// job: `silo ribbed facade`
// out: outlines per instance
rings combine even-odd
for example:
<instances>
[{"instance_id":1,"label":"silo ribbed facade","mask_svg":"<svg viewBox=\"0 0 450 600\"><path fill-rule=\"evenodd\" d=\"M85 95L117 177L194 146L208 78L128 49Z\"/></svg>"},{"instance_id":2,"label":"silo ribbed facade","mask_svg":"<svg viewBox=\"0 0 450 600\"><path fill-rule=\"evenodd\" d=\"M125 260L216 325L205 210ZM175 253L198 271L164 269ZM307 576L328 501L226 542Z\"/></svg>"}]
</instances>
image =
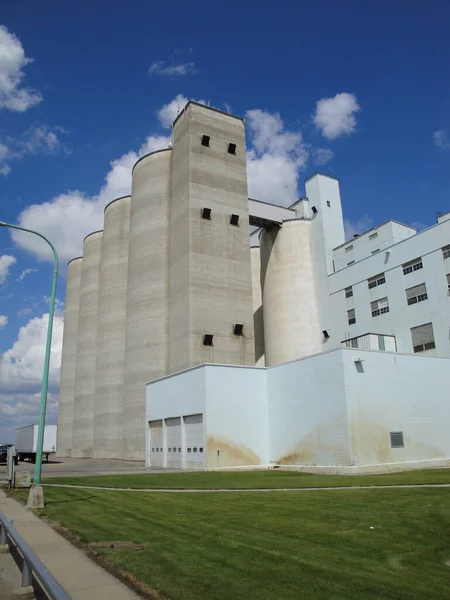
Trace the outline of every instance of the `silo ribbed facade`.
<instances>
[{"instance_id":1,"label":"silo ribbed facade","mask_svg":"<svg viewBox=\"0 0 450 600\"><path fill-rule=\"evenodd\" d=\"M96 367L99 295L101 251L103 231L97 231L87 236L84 241L83 248L83 257L78 330L77 350L75 376L75 390L73 424L72 458L85 458L92 457L93 445L93 431Z\"/></svg>"},{"instance_id":2,"label":"silo ribbed facade","mask_svg":"<svg viewBox=\"0 0 450 600\"><path fill-rule=\"evenodd\" d=\"M127 294L128 242L130 220L130 210L131 196L126 196L112 201L105 207L101 255L96 366L95 401L94 409L93 456L97 458L122 458L123 450L123 417L124 383L125 333Z\"/></svg>"},{"instance_id":3,"label":"silo ribbed facade","mask_svg":"<svg viewBox=\"0 0 450 600\"><path fill-rule=\"evenodd\" d=\"M125 335L124 411L123 416L124 448L123 458L131 460L143 460L145 456L145 401L146 383L168 373L168 293L169 271L169 230L171 183L171 150L161 150L145 156L138 161L133 169L129 243L127 305Z\"/></svg>"},{"instance_id":4,"label":"silo ribbed facade","mask_svg":"<svg viewBox=\"0 0 450 600\"><path fill-rule=\"evenodd\" d=\"M57 453L59 457L70 457L72 448L73 422L73 415L75 388L75 376L79 313L81 280L82 272L82 257L78 257L69 262L67 268L67 279L64 324L63 342L61 362L60 385L57 437Z\"/></svg>"},{"instance_id":5,"label":"silo ribbed facade","mask_svg":"<svg viewBox=\"0 0 450 600\"><path fill-rule=\"evenodd\" d=\"M271 366L290 361L322 351L320 324L317 305L313 259L311 249L311 221L300 219L284 222L281 228L274 227L269 231L263 230L261 234L261 257L263 284L262 289L262 299L264 310L264 333L266 365Z\"/></svg>"}]
</instances>

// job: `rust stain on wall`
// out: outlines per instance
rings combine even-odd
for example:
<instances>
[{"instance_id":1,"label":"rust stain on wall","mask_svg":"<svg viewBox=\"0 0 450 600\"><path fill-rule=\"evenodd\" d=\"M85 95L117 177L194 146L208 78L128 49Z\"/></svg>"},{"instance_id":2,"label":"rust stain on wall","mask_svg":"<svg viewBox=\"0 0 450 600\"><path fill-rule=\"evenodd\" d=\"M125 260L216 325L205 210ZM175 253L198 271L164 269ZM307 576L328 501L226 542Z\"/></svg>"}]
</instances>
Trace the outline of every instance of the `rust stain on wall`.
<instances>
[{"instance_id":1,"label":"rust stain on wall","mask_svg":"<svg viewBox=\"0 0 450 600\"><path fill-rule=\"evenodd\" d=\"M234 444L233 442L212 436L207 436L207 454L206 459L208 468L234 466L240 466L257 465L261 464L261 460L259 456L254 453L251 449L244 445L240 444Z\"/></svg>"},{"instance_id":2,"label":"rust stain on wall","mask_svg":"<svg viewBox=\"0 0 450 600\"><path fill-rule=\"evenodd\" d=\"M361 464L377 464L427 460L434 459L445 458L446 454L441 450L432 444L425 444L415 440L405 430L404 435L404 448L391 448L390 443L390 432L394 430L365 415L363 415L350 422L349 426L352 456L358 460Z\"/></svg>"},{"instance_id":3,"label":"rust stain on wall","mask_svg":"<svg viewBox=\"0 0 450 600\"><path fill-rule=\"evenodd\" d=\"M295 445L290 452L278 458L277 462L282 465L301 465L310 466L323 464L324 466L339 465L348 465L350 461L347 428L347 422L335 419L330 421L319 424Z\"/></svg>"}]
</instances>

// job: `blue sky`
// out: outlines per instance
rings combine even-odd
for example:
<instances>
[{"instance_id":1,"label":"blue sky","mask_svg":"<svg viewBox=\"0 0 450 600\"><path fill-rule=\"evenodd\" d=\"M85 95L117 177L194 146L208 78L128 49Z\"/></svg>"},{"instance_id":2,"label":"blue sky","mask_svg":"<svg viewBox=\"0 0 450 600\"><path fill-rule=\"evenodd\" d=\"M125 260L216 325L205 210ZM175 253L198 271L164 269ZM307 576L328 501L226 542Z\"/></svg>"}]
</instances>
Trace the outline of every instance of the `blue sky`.
<instances>
[{"instance_id":1,"label":"blue sky","mask_svg":"<svg viewBox=\"0 0 450 600\"><path fill-rule=\"evenodd\" d=\"M128 191L130 167L140 154L168 144L170 121L188 97L247 117L250 195L286 205L304 193L303 179L318 170L338 177L349 232L363 229L390 218L424 227L434 223L436 211L450 211L450 5L446 0L377 2L318 0L314 2L230 2L219 5L201 0L194 3L132 1L63 3L58 1L4 0L0 16L0 162L0 220L38 227L56 242L64 263L79 252L83 235L98 227L104 203ZM48 296L51 283L51 267L43 247L30 238L12 236L2 228L0 238L0 442L11 438L15 427L35 420ZM58 365L63 325L62 304L55 325L55 344L49 414L54 423L57 404ZM65 300L64 267L59 280L59 300Z\"/></svg>"}]
</instances>

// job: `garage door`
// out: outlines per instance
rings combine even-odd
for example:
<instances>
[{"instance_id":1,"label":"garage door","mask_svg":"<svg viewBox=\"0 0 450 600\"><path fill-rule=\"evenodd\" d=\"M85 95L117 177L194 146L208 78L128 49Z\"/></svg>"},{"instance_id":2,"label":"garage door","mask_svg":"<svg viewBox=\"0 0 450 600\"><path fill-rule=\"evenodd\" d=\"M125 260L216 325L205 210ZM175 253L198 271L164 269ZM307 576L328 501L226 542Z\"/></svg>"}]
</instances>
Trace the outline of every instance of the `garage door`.
<instances>
[{"instance_id":1,"label":"garage door","mask_svg":"<svg viewBox=\"0 0 450 600\"><path fill-rule=\"evenodd\" d=\"M149 441L150 459L150 467L164 467L163 434L163 420L150 421L150 437Z\"/></svg>"},{"instance_id":2,"label":"garage door","mask_svg":"<svg viewBox=\"0 0 450 600\"><path fill-rule=\"evenodd\" d=\"M185 433L184 467L187 469L204 469L204 452L205 448L204 439L203 416L202 414L197 414L184 417Z\"/></svg>"},{"instance_id":3,"label":"garage door","mask_svg":"<svg viewBox=\"0 0 450 600\"><path fill-rule=\"evenodd\" d=\"M166 428L166 468L182 468L182 454L181 431L181 417L176 418L170 418L165 420Z\"/></svg>"}]
</instances>

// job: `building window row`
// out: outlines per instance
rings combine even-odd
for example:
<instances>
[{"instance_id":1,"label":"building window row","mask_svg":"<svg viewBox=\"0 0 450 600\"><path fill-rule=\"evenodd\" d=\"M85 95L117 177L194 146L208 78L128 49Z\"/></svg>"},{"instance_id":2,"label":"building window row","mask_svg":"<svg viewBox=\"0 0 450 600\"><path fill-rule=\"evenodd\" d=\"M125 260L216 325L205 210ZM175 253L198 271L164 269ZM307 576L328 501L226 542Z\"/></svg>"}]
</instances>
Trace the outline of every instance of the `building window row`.
<instances>
[{"instance_id":1,"label":"building window row","mask_svg":"<svg viewBox=\"0 0 450 600\"><path fill-rule=\"evenodd\" d=\"M403 269L403 274L406 275L415 271L419 270L423 268L423 265L422 258L418 258L411 261L402 265Z\"/></svg>"},{"instance_id":2,"label":"building window row","mask_svg":"<svg viewBox=\"0 0 450 600\"><path fill-rule=\"evenodd\" d=\"M415 327L411 328L411 336L413 348L414 353L417 353L433 349L435 348L435 344L433 328L432 322Z\"/></svg>"},{"instance_id":3,"label":"building window row","mask_svg":"<svg viewBox=\"0 0 450 600\"><path fill-rule=\"evenodd\" d=\"M410 305L418 303L428 299L426 285L425 283L406 289L406 294L407 304Z\"/></svg>"},{"instance_id":4,"label":"building window row","mask_svg":"<svg viewBox=\"0 0 450 600\"><path fill-rule=\"evenodd\" d=\"M211 216L212 212L211 208L207 207L203 207L201 210L201 218L205 220L212 220ZM239 225L239 215L235 214L231 214L229 218L229 224L238 227Z\"/></svg>"},{"instance_id":5,"label":"building window row","mask_svg":"<svg viewBox=\"0 0 450 600\"><path fill-rule=\"evenodd\" d=\"M368 288L371 289L376 287L385 283L385 275L386 274L382 273L368 279Z\"/></svg>"},{"instance_id":6,"label":"building window row","mask_svg":"<svg viewBox=\"0 0 450 600\"><path fill-rule=\"evenodd\" d=\"M345 288L345 297L348 298L352 297L353 295L353 290L352 286L348 286L350 287Z\"/></svg>"},{"instance_id":7,"label":"building window row","mask_svg":"<svg viewBox=\"0 0 450 600\"><path fill-rule=\"evenodd\" d=\"M348 324L351 325L356 323L356 320L355 309L351 309L347 311L348 320Z\"/></svg>"},{"instance_id":8,"label":"building window row","mask_svg":"<svg viewBox=\"0 0 450 600\"><path fill-rule=\"evenodd\" d=\"M389 308L388 299L389 298L385 297L370 303L371 307L372 317L380 316L382 314L389 313Z\"/></svg>"},{"instance_id":9,"label":"building window row","mask_svg":"<svg viewBox=\"0 0 450 600\"><path fill-rule=\"evenodd\" d=\"M369 240L372 240L378 237L378 233L376 232L370 235L369 236Z\"/></svg>"}]
</instances>

